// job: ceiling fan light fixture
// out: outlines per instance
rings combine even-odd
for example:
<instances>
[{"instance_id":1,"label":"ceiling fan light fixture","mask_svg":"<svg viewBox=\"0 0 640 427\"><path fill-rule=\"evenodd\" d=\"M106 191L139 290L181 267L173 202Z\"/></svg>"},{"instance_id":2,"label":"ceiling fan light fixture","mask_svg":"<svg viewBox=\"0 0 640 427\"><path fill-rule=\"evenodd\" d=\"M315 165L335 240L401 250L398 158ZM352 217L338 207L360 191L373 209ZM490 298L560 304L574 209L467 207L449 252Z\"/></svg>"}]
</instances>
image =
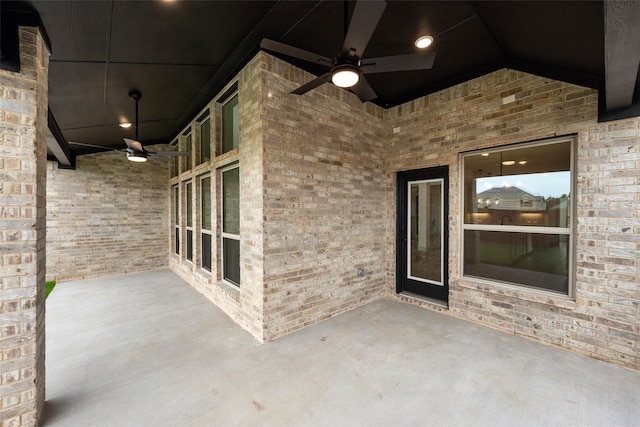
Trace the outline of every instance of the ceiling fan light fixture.
<instances>
[{"instance_id":1,"label":"ceiling fan light fixture","mask_svg":"<svg viewBox=\"0 0 640 427\"><path fill-rule=\"evenodd\" d=\"M342 64L344 65L339 65L334 68L331 75L331 79L334 85L343 88L349 88L353 86L358 83L360 76L357 67L349 64Z\"/></svg>"},{"instance_id":2,"label":"ceiling fan light fixture","mask_svg":"<svg viewBox=\"0 0 640 427\"><path fill-rule=\"evenodd\" d=\"M434 40L432 36L426 35L428 36L423 36L419 37L414 43L417 48L422 49L429 47L432 44Z\"/></svg>"},{"instance_id":3,"label":"ceiling fan light fixture","mask_svg":"<svg viewBox=\"0 0 640 427\"><path fill-rule=\"evenodd\" d=\"M127 150L127 159L130 161L139 163L146 162L147 160L147 154L144 152L139 152L131 150Z\"/></svg>"}]
</instances>

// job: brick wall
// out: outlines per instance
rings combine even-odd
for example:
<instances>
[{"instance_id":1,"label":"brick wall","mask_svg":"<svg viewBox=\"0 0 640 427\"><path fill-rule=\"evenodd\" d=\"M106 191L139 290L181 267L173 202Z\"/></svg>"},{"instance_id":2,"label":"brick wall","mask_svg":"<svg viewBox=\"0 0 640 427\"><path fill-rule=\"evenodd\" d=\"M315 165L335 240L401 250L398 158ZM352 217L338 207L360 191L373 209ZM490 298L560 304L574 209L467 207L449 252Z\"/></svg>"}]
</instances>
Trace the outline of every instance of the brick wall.
<instances>
[{"instance_id":1,"label":"brick wall","mask_svg":"<svg viewBox=\"0 0 640 427\"><path fill-rule=\"evenodd\" d=\"M3 426L35 426L45 403L45 306L44 302L45 258L46 141L48 94L48 51L37 29L21 27L19 31L21 69L19 73L0 70L0 350L0 421Z\"/></svg>"},{"instance_id":2,"label":"brick wall","mask_svg":"<svg viewBox=\"0 0 640 427\"><path fill-rule=\"evenodd\" d=\"M243 320L252 334L262 341L266 339L264 329L264 264L263 249L264 241L263 200L264 190L263 137L264 123L261 119L264 110L261 87L262 59L259 54L244 69L239 77L238 97L240 132L239 162L240 168L240 245L241 289L240 300Z\"/></svg>"},{"instance_id":3,"label":"brick wall","mask_svg":"<svg viewBox=\"0 0 640 427\"><path fill-rule=\"evenodd\" d=\"M213 202L215 230L214 255L219 254L220 226L219 169L238 161L240 170L241 286L236 288L222 281L219 262L214 263L211 274L202 270L197 262L188 262L183 254L170 256L170 267L261 341L269 340L358 306L383 295L385 280L384 256L385 214L377 208L387 191L383 168L384 136L385 129L380 108L360 102L355 96L329 86L302 97L289 96L288 92L311 76L282 61L260 52L238 75L238 86L240 125L240 146L237 151L215 156L209 161L170 180L172 186L208 173L216 179L212 185L218 193ZM214 98L209 107L216 125L214 146L218 145L220 136L219 108ZM197 194L194 200L194 230L198 229L198 207L200 203ZM364 268L366 273L362 278L356 275L357 268Z\"/></svg>"},{"instance_id":4,"label":"brick wall","mask_svg":"<svg viewBox=\"0 0 640 427\"><path fill-rule=\"evenodd\" d=\"M360 103L354 95L327 84L300 97L288 93L311 76L262 52L239 73L240 147L169 180L170 185L194 182L194 262L185 261L184 254L169 257L171 267L261 341L273 339L385 295L423 305L456 316L637 369L639 364L638 349L638 212L640 119L598 124L596 91L511 70L498 71L385 111L373 105ZM577 136L577 163L575 299L463 277L460 270L460 152L572 134ZM395 172L441 165L450 165L449 248L450 305L449 310L395 295ZM117 165L135 168L112 153L81 157L78 172L49 169L58 182L61 174L92 172L80 181L122 190L128 208L118 207L101 189L68 190L66 200L83 204L83 194L97 194L80 212L102 205L108 212L84 219L86 227L118 229L128 221L121 215L145 193L151 197L139 205L155 212L139 212L145 219L160 218L154 229L169 231L166 184L153 196L141 191L130 200L125 194L131 177L118 181ZM235 162L240 164L241 262L242 285L238 289L222 282L218 254L220 235L219 169ZM199 267L199 176L211 174L213 195L214 263L210 274ZM87 274L110 274L140 268L134 258L149 246L136 247L121 234L111 242L103 241L95 247L128 249L134 264L125 268L106 253L93 270L88 261L79 268ZM214 139L219 138L219 108L213 99L211 106ZM61 212L50 209L50 221L60 221ZM51 222L50 231L61 243L62 237ZM170 242L164 231L153 240ZM514 94L515 102L504 105L502 99ZM167 176L154 177L153 182L166 182ZM366 273L360 278L355 272L362 267ZM54 266L68 257L56 256ZM132 181L152 177L145 173ZM67 232L73 216L67 216Z\"/></svg>"},{"instance_id":5,"label":"brick wall","mask_svg":"<svg viewBox=\"0 0 640 427\"><path fill-rule=\"evenodd\" d=\"M174 179L173 184L239 160L241 171L242 286L237 289L221 283L218 270L208 275L179 257L172 257L171 266L260 340L270 340L386 295L425 306L455 316L638 369L638 161L639 119L597 125L597 93L593 90L505 69L385 111L370 104L361 104L354 95L326 84L300 97L288 93L312 76L262 52L239 75L241 115L241 143L238 152L220 156L186 176ZM577 135L576 299L461 277L460 268L460 183L459 156L461 152L570 134ZM449 246L450 309L395 295L395 172L441 165L450 165ZM514 94L516 102L504 105L502 99ZM358 267L367 271L363 278L356 275Z\"/></svg>"},{"instance_id":6,"label":"brick wall","mask_svg":"<svg viewBox=\"0 0 640 427\"><path fill-rule=\"evenodd\" d=\"M450 166L449 239L450 314L637 369L640 362L638 350L639 324L639 229L640 139L639 118L597 125L597 93L592 90L515 71L501 70L386 111L387 132L386 167L389 172L443 165ZM462 277L460 269L460 152L577 133L577 157L576 298L560 297ZM387 267L390 274L389 290L395 286L394 233L387 240ZM390 220L395 216L395 196L392 191L387 197L387 210ZM516 102L503 105L502 98L515 94ZM393 133L391 129L400 127L400 133Z\"/></svg>"},{"instance_id":7,"label":"brick wall","mask_svg":"<svg viewBox=\"0 0 640 427\"><path fill-rule=\"evenodd\" d=\"M58 169L56 162L48 162L47 211L47 280L63 281L148 270L167 266L169 251L169 188L167 184L169 174L166 162L151 158L147 163L136 163L128 161L124 153L115 151L78 156L75 170Z\"/></svg>"},{"instance_id":8,"label":"brick wall","mask_svg":"<svg viewBox=\"0 0 640 427\"><path fill-rule=\"evenodd\" d=\"M384 169L384 148L385 132L381 109L370 104L363 104L352 94L328 84L299 97L288 93L313 77L278 59L264 54L265 70L263 77L263 95L264 238L265 338L272 339L366 303L383 295L386 276L384 239L386 222L382 201L389 188ZM359 267L366 271L360 278L356 273Z\"/></svg>"},{"instance_id":9,"label":"brick wall","mask_svg":"<svg viewBox=\"0 0 640 427\"><path fill-rule=\"evenodd\" d=\"M240 128L239 149L220 154L221 128L221 104L214 98L209 105L212 128L212 159L170 179L170 186L180 185L189 180L197 184L199 177L209 174L212 179L212 252L213 260L211 273L202 269L199 262L201 250L198 242L200 230L200 190L194 192L193 207L194 241L194 262L185 259L184 249L179 255L172 254L169 261L171 268L259 340L264 341L263 322L263 268L262 245L263 222L262 207L262 120L261 74L262 62L258 55L239 73L237 81L230 84L220 92L225 93L233 84L237 83ZM240 169L240 212L241 258L240 262L241 284L239 288L222 281L221 252L221 169L237 163ZM185 212L181 212L181 225L185 222ZM197 133L194 140L198 144L201 136ZM181 191L181 201L184 195Z\"/></svg>"},{"instance_id":10,"label":"brick wall","mask_svg":"<svg viewBox=\"0 0 640 427\"><path fill-rule=\"evenodd\" d=\"M580 311L587 315L590 322L566 322L561 326L571 332L561 334L566 345L582 348L591 355L640 369L640 149L640 118L593 125L584 132L578 152L578 187L577 266L578 290L576 302Z\"/></svg>"}]
</instances>

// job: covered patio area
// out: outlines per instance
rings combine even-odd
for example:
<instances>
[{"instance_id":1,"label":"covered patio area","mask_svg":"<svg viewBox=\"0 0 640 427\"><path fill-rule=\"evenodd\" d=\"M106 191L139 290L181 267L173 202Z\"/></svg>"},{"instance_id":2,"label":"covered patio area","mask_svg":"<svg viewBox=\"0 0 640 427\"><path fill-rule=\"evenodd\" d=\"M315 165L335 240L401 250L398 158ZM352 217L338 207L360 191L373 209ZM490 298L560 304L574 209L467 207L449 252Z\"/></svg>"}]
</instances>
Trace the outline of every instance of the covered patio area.
<instances>
[{"instance_id":1,"label":"covered patio area","mask_svg":"<svg viewBox=\"0 0 640 427\"><path fill-rule=\"evenodd\" d=\"M390 299L376 301L267 344L260 343L169 269L60 283L46 301L46 396L43 426L389 426L446 425L453 426L538 426L542 425L631 426L640 423L640 373Z\"/></svg>"}]
</instances>

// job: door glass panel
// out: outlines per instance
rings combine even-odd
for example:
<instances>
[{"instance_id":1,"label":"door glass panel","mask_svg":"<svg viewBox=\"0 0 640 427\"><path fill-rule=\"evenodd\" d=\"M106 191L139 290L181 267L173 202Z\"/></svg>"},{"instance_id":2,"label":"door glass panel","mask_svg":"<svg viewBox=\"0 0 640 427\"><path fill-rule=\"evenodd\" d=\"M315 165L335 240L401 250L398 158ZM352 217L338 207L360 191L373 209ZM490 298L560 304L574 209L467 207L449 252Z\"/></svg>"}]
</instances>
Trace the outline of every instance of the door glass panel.
<instances>
[{"instance_id":1,"label":"door glass panel","mask_svg":"<svg viewBox=\"0 0 640 427\"><path fill-rule=\"evenodd\" d=\"M442 281L442 220L443 210L442 179L415 181L408 183L408 229L407 250L408 274L411 279L441 285Z\"/></svg>"}]
</instances>

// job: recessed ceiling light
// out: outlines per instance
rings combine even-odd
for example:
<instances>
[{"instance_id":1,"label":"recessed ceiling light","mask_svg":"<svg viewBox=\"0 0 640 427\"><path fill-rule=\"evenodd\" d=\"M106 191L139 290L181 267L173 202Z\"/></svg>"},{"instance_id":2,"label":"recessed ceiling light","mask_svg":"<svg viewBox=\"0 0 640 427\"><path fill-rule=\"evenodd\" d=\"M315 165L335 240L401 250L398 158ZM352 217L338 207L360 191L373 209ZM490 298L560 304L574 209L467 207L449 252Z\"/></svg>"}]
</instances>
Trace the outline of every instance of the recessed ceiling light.
<instances>
[{"instance_id":1,"label":"recessed ceiling light","mask_svg":"<svg viewBox=\"0 0 640 427\"><path fill-rule=\"evenodd\" d=\"M123 128L130 128L132 125L132 123L128 122L122 122L124 123L120 123L119 126Z\"/></svg>"},{"instance_id":2,"label":"recessed ceiling light","mask_svg":"<svg viewBox=\"0 0 640 427\"><path fill-rule=\"evenodd\" d=\"M516 164L514 160L507 160L502 162L502 165L509 166Z\"/></svg>"},{"instance_id":3,"label":"recessed ceiling light","mask_svg":"<svg viewBox=\"0 0 640 427\"><path fill-rule=\"evenodd\" d=\"M518 164L523 165L524 165L528 162L525 160L521 160L523 161L519 161Z\"/></svg>"},{"instance_id":4,"label":"recessed ceiling light","mask_svg":"<svg viewBox=\"0 0 640 427\"><path fill-rule=\"evenodd\" d=\"M421 49L422 49L426 48L432 44L434 40L432 36L424 36L420 37L414 42L415 46Z\"/></svg>"},{"instance_id":5,"label":"recessed ceiling light","mask_svg":"<svg viewBox=\"0 0 640 427\"><path fill-rule=\"evenodd\" d=\"M487 157L488 155L489 157L489 153L482 153L481 156Z\"/></svg>"}]
</instances>

